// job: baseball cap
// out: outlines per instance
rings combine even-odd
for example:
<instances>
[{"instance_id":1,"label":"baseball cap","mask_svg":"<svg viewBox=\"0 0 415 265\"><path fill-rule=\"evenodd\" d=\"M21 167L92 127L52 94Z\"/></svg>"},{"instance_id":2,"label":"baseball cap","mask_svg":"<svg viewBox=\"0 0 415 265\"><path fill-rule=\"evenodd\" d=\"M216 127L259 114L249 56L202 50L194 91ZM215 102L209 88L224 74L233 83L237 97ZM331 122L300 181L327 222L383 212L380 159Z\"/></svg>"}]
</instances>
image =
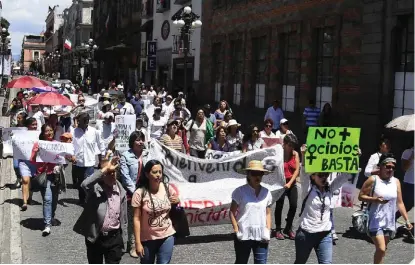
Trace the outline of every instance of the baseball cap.
<instances>
[{"instance_id":1,"label":"baseball cap","mask_svg":"<svg viewBox=\"0 0 415 265\"><path fill-rule=\"evenodd\" d=\"M112 104L107 100L106 99L103 103L103 107L104 106Z\"/></svg>"},{"instance_id":2,"label":"baseball cap","mask_svg":"<svg viewBox=\"0 0 415 265\"><path fill-rule=\"evenodd\" d=\"M170 95L167 95L166 98L168 98L172 99L174 98Z\"/></svg>"},{"instance_id":3,"label":"baseball cap","mask_svg":"<svg viewBox=\"0 0 415 265\"><path fill-rule=\"evenodd\" d=\"M109 92L108 94L107 92L103 94L103 97L106 98L110 98Z\"/></svg>"},{"instance_id":4,"label":"baseball cap","mask_svg":"<svg viewBox=\"0 0 415 265\"><path fill-rule=\"evenodd\" d=\"M280 120L280 124L283 124L288 122L288 120L284 118Z\"/></svg>"},{"instance_id":5,"label":"baseball cap","mask_svg":"<svg viewBox=\"0 0 415 265\"><path fill-rule=\"evenodd\" d=\"M180 91L179 93L178 91L178 95L184 95L184 93Z\"/></svg>"}]
</instances>

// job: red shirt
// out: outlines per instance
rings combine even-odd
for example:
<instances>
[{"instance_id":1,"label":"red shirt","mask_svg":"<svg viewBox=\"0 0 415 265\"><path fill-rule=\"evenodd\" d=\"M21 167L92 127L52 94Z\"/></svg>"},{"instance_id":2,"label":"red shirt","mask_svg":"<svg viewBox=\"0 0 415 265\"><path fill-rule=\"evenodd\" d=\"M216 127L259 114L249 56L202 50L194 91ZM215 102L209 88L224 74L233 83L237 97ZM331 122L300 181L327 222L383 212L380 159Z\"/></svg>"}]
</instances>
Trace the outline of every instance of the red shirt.
<instances>
[{"instance_id":1,"label":"red shirt","mask_svg":"<svg viewBox=\"0 0 415 265\"><path fill-rule=\"evenodd\" d=\"M293 154L291 158L289 161L284 161L284 174L286 179L289 180L293 175L296 169L296 162L295 157Z\"/></svg>"},{"instance_id":2,"label":"red shirt","mask_svg":"<svg viewBox=\"0 0 415 265\"><path fill-rule=\"evenodd\" d=\"M37 169L36 171L36 175L38 175L46 171L47 174L53 174L54 167L57 165L53 163L40 162L36 162L36 153L34 152L35 148L38 148L38 142L36 142L33 147L30 161L35 165Z\"/></svg>"}]
</instances>

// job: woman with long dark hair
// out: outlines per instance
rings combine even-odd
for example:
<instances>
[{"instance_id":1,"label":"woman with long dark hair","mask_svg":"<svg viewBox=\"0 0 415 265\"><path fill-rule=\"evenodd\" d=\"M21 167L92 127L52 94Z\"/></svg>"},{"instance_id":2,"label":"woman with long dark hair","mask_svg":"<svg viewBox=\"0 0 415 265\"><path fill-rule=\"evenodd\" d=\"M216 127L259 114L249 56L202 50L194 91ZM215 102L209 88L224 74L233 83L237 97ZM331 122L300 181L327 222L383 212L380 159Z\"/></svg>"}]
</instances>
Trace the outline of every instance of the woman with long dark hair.
<instances>
[{"instance_id":1,"label":"woman with long dark hair","mask_svg":"<svg viewBox=\"0 0 415 265\"><path fill-rule=\"evenodd\" d=\"M149 160L146 164L141 174L137 190L134 193L132 200L132 207L134 207L134 225L135 245L137 254L141 257L141 264L153 264L157 258L157 264L166 264L170 262L172 255L174 243L174 235L176 232L173 227L169 214L172 204L179 204L179 199L175 190L168 184L168 178L163 173L164 167L158 160Z\"/></svg>"},{"instance_id":2,"label":"woman with long dark hair","mask_svg":"<svg viewBox=\"0 0 415 265\"><path fill-rule=\"evenodd\" d=\"M330 103L325 103L319 117L319 126L324 127L328 127L333 126L334 122L334 117Z\"/></svg>"},{"instance_id":3,"label":"woman with long dark hair","mask_svg":"<svg viewBox=\"0 0 415 265\"><path fill-rule=\"evenodd\" d=\"M276 232L275 237L280 240L285 240L284 234L288 236L289 239L293 240L295 239L295 235L292 229L292 226L296 211L297 207L298 194L297 185L297 177L299 176L300 170L299 154L295 151L298 141L296 137L292 134L288 134L283 140L284 172L286 183L284 186L284 192L276 203L275 214ZM286 224L284 231L282 231L281 225L282 209L283 211L284 201L287 195L289 202L289 210L287 215Z\"/></svg>"},{"instance_id":4,"label":"woman with long dark hair","mask_svg":"<svg viewBox=\"0 0 415 265\"><path fill-rule=\"evenodd\" d=\"M36 176L45 172L46 172L46 177L47 179L45 187L41 187L41 193L43 200L43 216L45 228L42 232L42 235L45 236L49 235L51 231L51 227L55 216L55 211L56 211L59 193L59 186L57 182L56 184L57 179L54 173L55 163L41 162L36 162L36 158L39 151L39 146L36 142L32 149L31 162L36 164L37 168ZM44 124L41 128L41 132L39 136L39 140L48 141L54 141L54 131L52 126L48 124Z\"/></svg>"},{"instance_id":5,"label":"woman with long dark hair","mask_svg":"<svg viewBox=\"0 0 415 265\"><path fill-rule=\"evenodd\" d=\"M264 140L259 136L259 129L257 125L253 124L251 125L250 125L248 133L246 133L243 139L243 145L242 152L245 152L260 149L262 148L264 144Z\"/></svg>"},{"instance_id":6,"label":"woman with long dark hair","mask_svg":"<svg viewBox=\"0 0 415 265\"><path fill-rule=\"evenodd\" d=\"M231 152L235 151L227 140L226 137L226 128L222 126L220 126L216 128L216 137L211 140L208 144L207 148L212 150L226 152Z\"/></svg>"}]
</instances>

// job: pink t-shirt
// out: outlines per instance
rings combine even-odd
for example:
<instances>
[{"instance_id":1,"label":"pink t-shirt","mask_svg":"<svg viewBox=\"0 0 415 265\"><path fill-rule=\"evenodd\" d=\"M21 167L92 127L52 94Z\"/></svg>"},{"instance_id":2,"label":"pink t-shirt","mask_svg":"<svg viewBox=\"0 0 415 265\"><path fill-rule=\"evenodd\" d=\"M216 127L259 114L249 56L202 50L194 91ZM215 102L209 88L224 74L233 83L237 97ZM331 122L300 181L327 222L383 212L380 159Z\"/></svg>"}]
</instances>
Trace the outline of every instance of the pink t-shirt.
<instances>
[{"instance_id":1,"label":"pink t-shirt","mask_svg":"<svg viewBox=\"0 0 415 265\"><path fill-rule=\"evenodd\" d=\"M171 208L171 204L163 184L161 184L159 190L156 194L151 195L154 205L152 204L150 198L149 193L150 192L146 191L143 199L141 199L143 192L142 188L137 189L134 193L132 198L131 205L136 208L140 208L143 202L143 206L141 212L140 233L140 237L141 242L151 240L162 239L170 236L176 233L172 225L171 219L169 217L169 212ZM175 190L169 185L169 192L171 196L176 195Z\"/></svg>"}]
</instances>

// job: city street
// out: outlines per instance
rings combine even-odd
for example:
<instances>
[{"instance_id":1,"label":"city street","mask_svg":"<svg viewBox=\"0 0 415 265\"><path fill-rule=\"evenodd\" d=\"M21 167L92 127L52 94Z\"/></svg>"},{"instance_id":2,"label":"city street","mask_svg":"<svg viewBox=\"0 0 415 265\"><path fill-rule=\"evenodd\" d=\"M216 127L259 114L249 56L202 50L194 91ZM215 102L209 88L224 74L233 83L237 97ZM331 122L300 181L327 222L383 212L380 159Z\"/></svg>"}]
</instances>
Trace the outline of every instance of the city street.
<instances>
[{"instance_id":1,"label":"city street","mask_svg":"<svg viewBox=\"0 0 415 265\"><path fill-rule=\"evenodd\" d=\"M21 222L23 263L87 263L84 238L72 231L73 225L81 213L82 208L76 204L77 200L77 191L69 188L66 193L61 193L56 218L62 223L57 227L53 227L51 235L42 238L41 233L43 227L41 197L39 192L33 195L34 205L30 206L26 212L21 212ZM191 229L191 236L177 243L174 250L172 263L234 263L233 241L230 233L232 229L230 224L228 225L197 227ZM356 234L348 232L351 220L352 209L346 208L335 209L336 229L340 238L333 250L333 263L373 263L374 245L361 238L355 238ZM387 249L386 263L408 263L414 259L413 242L406 242L402 237L392 241ZM287 240L281 241L272 238L270 246L268 263L293 263L295 258L294 241ZM132 259L129 255L125 253L121 263L139 263L139 260ZM316 257L313 251L309 263L317 263ZM288 209L288 203L285 204L284 215ZM70 167L68 167L68 174L70 174ZM71 177L67 177L69 184ZM12 220L17 222L20 220Z\"/></svg>"}]
</instances>

